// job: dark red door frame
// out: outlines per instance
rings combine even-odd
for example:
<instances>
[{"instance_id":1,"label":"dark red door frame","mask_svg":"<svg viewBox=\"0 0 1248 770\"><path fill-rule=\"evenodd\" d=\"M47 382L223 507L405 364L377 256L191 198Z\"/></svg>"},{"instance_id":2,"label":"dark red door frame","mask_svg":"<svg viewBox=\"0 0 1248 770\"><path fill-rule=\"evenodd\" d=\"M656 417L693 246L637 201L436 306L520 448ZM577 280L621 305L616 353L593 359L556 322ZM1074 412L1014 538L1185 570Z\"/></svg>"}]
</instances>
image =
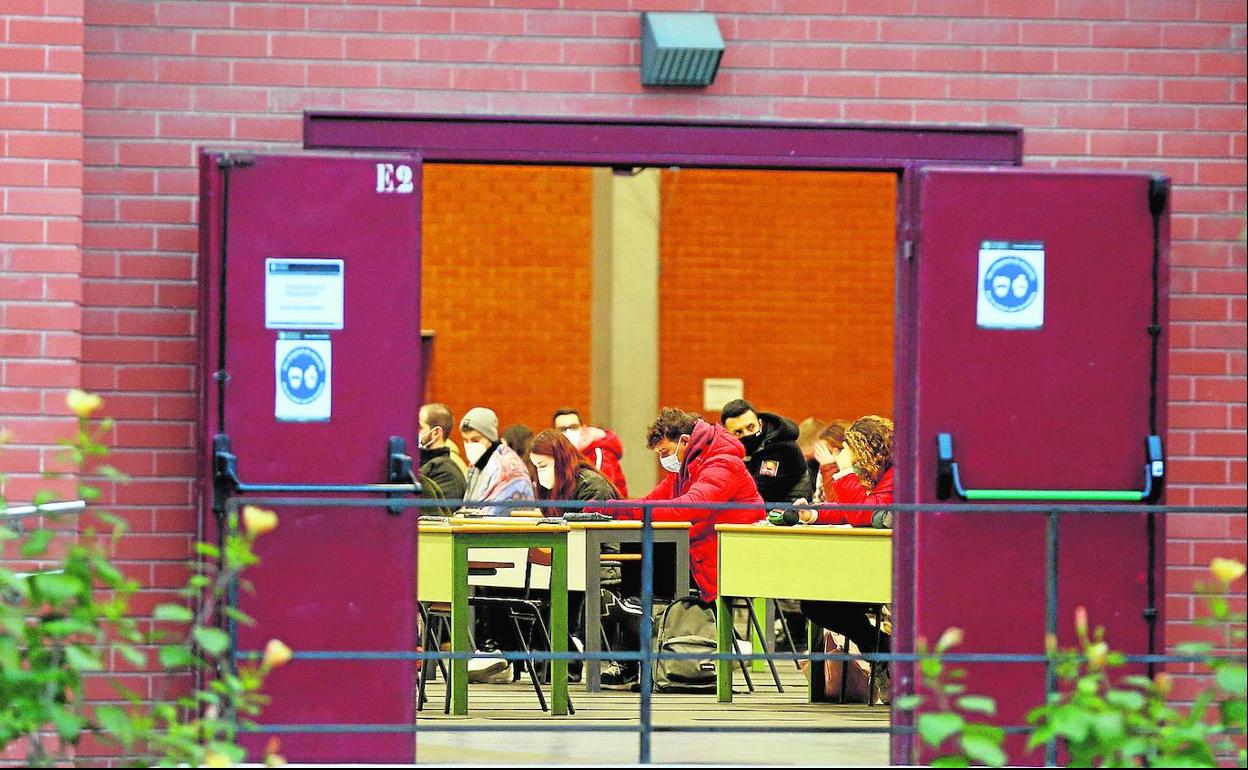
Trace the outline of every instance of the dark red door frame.
<instances>
[{"instance_id":1,"label":"dark red door frame","mask_svg":"<svg viewBox=\"0 0 1248 770\"><path fill-rule=\"evenodd\" d=\"M398 150L419 153L426 162L555 165L739 168L806 170L884 170L898 174L896 232L896 294L894 412L901 429L896 436L899 467L913 469L898 479L898 503L918 502L916 434L913 427L917 404L915 339L917 332L917 274L911 261L918 216L916 170L928 165L1022 166L1022 128L1002 127L886 126L842 124L539 118L308 112L304 118L304 148L311 150ZM910 606L915 595L913 555L916 547L913 529L900 522L895 534L894 599L899 606ZM894 760L910 757L908 736L895 736L891 743ZM903 629L897 643L905 648L914 629ZM909 715L898 713L895 718L901 724Z\"/></svg>"}]
</instances>

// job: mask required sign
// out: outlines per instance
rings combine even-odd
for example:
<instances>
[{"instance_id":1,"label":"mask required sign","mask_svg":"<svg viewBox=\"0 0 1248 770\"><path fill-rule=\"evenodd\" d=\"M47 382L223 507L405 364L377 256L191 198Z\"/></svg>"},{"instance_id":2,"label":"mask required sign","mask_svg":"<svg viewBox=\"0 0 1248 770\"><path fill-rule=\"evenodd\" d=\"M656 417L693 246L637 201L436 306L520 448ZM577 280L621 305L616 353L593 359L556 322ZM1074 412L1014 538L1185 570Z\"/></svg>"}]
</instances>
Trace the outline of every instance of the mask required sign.
<instances>
[{"instance_id":1,"label":"mask required sign","mask_svg":"<svg viewBox=\"0 0 1248 770\"><path fill-rule=\"evenodd\" d=\"M1044 319L1044 271L1045 255L1043 241L981 241L978 258L977 305L976 319L978 328L1016 330L1043 328Z\"/></svg>"},{"instance_id":2,"label":"mask required sign","mask_svg":"<svg viewBox=\"0 0 1248 770\"><path fill-rule=\"evenodd\" d=\"M328 422L331 415L331 343L327 335L297 335L282 336L276 341L275 356L275 418L282 422Z\"/></svg>"}]
</instances>

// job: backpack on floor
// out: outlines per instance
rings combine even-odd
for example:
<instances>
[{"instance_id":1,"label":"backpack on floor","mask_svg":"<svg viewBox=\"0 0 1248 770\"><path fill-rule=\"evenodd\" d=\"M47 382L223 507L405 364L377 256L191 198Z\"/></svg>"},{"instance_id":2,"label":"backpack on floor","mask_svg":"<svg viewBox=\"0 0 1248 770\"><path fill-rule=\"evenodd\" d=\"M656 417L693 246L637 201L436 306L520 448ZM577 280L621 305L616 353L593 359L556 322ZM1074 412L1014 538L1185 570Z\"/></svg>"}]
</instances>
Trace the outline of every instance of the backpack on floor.
<instances>
[{"instance_id":1,"label":"backpack on floor","mask_svg":"<svg viewBox=\"0 0 1248 770\"><path fill-rule=\"evenodd\" d=\"M711 605L694 597L684 597L670 604L659 618L653 643L654 652L693 653L707 655L704 659L655 660L653 670L654 688L660 692L713 692L716 687L716 669L714 656L717 652L717 632L715 614Z\"/></svg>"},{"instance_id":2,"label":"backpack on floor","mask_svg":"<svg viewBox=\"0 0 1248 770\"><path fill-rule=\"evenodd\" d=\"M870 664L864 660L843 661L825 661L822 688L825 697L830 703L871 703L869 696ZM830 654L838 654L848 652L852 654L860 653L858 647L840 634L829 631L824 631L824 652ZM808 667L804 665L808 679L810 675ZM814 687L819 688L821 683L816 683ZM844 687L844 697L842 700L842 687Z\"/></svg>"}]
</instances>

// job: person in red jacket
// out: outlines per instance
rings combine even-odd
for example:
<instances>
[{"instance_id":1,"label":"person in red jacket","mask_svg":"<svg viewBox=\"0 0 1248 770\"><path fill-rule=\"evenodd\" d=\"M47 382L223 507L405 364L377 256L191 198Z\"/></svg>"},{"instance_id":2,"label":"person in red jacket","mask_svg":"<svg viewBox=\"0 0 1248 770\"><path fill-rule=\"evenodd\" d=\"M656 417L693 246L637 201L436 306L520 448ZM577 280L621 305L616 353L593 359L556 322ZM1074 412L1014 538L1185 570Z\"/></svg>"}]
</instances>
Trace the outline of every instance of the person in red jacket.
<instances>
[{"instance_id":1,"label":"person in red jacket","mask_svg":"<svg viewBox=\"0 0 1248 770\"><path fill-rule=\"evenodd\" d=\"M620 464L623 453L623 446L618 436L612 431L583 424L579 414L575 409L561 408L555 412L552 421L554 429L563 432L567 437L596 469L611 481L622 497L628 496L626 479Z\"/></svg>"},{"instance_id":2,"label":"person in red jacket","mask_svg":"<svg viewBox=\"0 0 1248 770\"><path fill-rule=\"evenodd\" d=\"M858 419L846 430L844 443L835 456L824 446L816 447L826 496L832 504L799 512L803 523L848 524L855 526L872 526L873 510L840 510L835 503L886 506L894 502L893 472L893 451L894 423L887 418L871 415ZM890 652L892 638L870 622L865 612L874 605L851 602L801 601L802 613L818 626L846 636L864 653ZM889 676L887 665L879 666L877 678L881 695L887 697Z\"/></svg>"},{"instance_id":3,"label":"person in red jacket","mask_svg":"<svg viewBox=\"0 0 1248 770\"><path fill-rule=\"evenodd\" d=\"M664 408L648 430L648 447L656 453L667 475L641 501L668 501L678 503L752 503L759 507L735 510L654 507L651 513L651 521L690 521L690 564L693 579L704 601L713 601L717 595L717 524L733 523L752 524L765 518L762 499L744 463L745 451L743 445L720 425L704 421L697 415L673 408ZM617 687L616 678L626 683L636 680L636 670L609 670L604 666L603 687ZM639 508L604 511L619 519L641 519L644 511Z\"/></svg>"}]
</instances>

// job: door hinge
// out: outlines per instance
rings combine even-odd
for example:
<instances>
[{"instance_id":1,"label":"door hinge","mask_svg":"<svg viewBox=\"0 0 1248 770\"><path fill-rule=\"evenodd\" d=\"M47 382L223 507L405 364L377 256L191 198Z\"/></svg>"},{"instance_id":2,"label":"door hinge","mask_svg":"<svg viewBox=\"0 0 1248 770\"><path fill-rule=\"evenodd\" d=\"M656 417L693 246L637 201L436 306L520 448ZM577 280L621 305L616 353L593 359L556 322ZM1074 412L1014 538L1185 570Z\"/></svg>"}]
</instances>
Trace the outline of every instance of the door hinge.
<instances>
[{"instance_id":1,"label":"door hinge","mask_svg":"<svg viewBox=\"0 0 1248 770\"><path fill-rule=\"evenodd\" d=\"M217 158L217 167L225 169L247 167L255 164L255 155L244 153L225 153Z\"/></svg>"}]
</instances>

